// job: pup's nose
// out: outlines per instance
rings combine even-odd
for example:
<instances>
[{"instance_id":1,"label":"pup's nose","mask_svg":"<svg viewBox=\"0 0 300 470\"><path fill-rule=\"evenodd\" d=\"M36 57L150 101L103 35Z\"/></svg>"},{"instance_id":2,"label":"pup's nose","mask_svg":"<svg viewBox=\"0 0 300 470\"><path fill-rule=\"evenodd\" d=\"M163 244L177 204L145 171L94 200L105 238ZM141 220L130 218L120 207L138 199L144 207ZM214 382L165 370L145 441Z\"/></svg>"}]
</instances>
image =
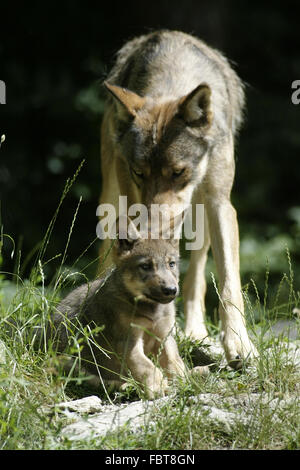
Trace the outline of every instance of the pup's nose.
<instances>
[{"instance_id":1,"label":"pup's nose","mask_svg":"<svg viewBox=\"0 0 300 470\"><path fill-rule=\"evenodd\" d=\"M175 296L177 292L177 287L173 286L175 287L162 287L162 291L164 295L169 296Z\"/></svg>"}]
</instances>

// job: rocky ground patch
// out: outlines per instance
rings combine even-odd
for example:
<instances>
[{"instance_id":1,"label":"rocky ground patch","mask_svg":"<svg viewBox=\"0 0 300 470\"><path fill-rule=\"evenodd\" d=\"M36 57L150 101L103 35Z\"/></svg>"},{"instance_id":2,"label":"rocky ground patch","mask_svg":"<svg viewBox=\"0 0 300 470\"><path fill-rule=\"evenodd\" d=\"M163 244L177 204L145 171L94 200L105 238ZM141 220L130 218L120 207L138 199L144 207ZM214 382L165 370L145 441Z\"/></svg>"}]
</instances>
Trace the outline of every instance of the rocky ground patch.
<instances>
[{"instance_id":1,"label":"rocky ground patch","mask_svg":"<svg viewBox=\"0 0 300 470\"><path fill-rule=\"evenodd\" d=\"M299 402L300 376L299 372L300 360L300 341L295 339L295 330L289 325L278 324L273 330L278 336L283 332L282 327L288 327L294 341L282 342L282 351L285 355L284 364L294 367L298 376L298 386L293 394L283 394L274 389L273 393L267 392L255 392L233 387L232 393L223 395L216 393L201 393L187 397L184 406L181 410L181 414L190 413L195 419L195 413L199 419L216 424L226 432L230 432L236 425L250 426L259 428L262 415L269 415L270 426L287 414L299 417ZM63 402L43 409L43 413L55 415L62 423L61 436L71 441L86 440L118 431L125 427L129 432L137 433L155 426L157 419L164 408L168 407L176 409L176 392L168 396L151 401L141 400L117 404L112 403L93 395L80 399ZM257 372L255 365L247 367L245 373L255 376ZM220 345L214 344L214 351L222 352ZM272 356L272 347L265 353ZM225 362L221 360L220 367L226 367Z\"/></svg>"}]
</instances>

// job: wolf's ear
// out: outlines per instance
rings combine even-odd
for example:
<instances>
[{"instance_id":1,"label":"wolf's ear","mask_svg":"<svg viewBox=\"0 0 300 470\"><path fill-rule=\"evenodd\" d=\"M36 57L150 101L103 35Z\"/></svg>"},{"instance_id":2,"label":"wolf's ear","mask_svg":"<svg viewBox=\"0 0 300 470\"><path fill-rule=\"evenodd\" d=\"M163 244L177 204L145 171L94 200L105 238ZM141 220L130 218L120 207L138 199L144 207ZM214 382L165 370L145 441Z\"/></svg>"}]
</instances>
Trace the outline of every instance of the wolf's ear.
<instances>
[{"instance_id":1,"label":"wolf's ear","mask_svg":"<svg viewBox=\"0 0 300 470\"><path fill-rule=\"evenodd\" d=\"M132 249L134 245L141 237L139 232L134 224L130 218L125 215L120 215L116 221L116 231L117 239L114 245L114 255L115 261L119 257L123 255L129 254Z\"/></svg>"},{"instance_id":2,"label":"wolf's ear","mask_svg":"<svg viewBox=\"0 0 300 470\"><path fill-rule=\"evenodd\" d=\"M118 113L120 118L127 118L129 114L130 116L135 117L138 111L144 106L145 102L145 98L141 97L137 94L125 88L120 87L107 82L103 82L105 87L112 95L116 101Z\"/></svg>"},{"instance_id":3,"label":"wolf's ear","mask_svg":"<svg viewBox=\"0 0 300 470\"><path fill-rule=\"evenodd\" d=\"M181 115L187 124L192 127L199 127L210 128L213 118L213 114L210 108L211 102L211 91L210 87L206 83L202 83L186 96L182 98L181 103L179 107L179 111Z\"/></svg>"}]
</instances>

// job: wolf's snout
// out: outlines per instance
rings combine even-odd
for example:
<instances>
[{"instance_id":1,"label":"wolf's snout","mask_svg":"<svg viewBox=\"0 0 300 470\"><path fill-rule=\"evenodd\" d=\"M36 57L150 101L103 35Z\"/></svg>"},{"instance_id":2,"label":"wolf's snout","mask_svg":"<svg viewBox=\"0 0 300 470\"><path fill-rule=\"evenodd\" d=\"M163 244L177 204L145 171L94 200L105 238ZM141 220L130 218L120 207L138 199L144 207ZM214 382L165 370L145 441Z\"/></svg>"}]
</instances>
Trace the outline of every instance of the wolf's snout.
<instances>
[{"instance_id":1,"label":"wolf's snout","mask_svg":"<svg viewBox=\"0 0 300 470\"><path fill-rule=\"evenodd\" d=\"M166 287L164 285L161 289L163 294L167 296L175 296L177 292L177 288L176 286Z\"/></svg>"}]
</instances>

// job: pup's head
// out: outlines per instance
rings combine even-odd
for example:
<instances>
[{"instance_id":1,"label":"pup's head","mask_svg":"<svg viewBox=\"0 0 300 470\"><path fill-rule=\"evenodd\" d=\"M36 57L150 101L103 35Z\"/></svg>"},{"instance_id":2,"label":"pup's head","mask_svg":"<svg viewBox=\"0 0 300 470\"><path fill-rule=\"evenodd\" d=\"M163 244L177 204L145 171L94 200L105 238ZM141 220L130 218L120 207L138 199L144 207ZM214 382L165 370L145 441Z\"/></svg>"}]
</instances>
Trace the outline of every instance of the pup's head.
<instances>
[{"instance_id":1,"label":"pup's head","mask_svg":"<svg viewBox=\"0 0 300 470\"><path fill-rule=\"evenodd\" d=\"M116 139L120 149L120 155L125 161L131 178L135 186L139 201L147 206L151 204L166 204L181 207L183 211L190 202L191 196L196 183L204 176L206 163L205 159L209 145L209 136L213 119L211 108L211 90L207 84L202 83L187 95L175 100L165 100L161 97L156 99L149 97L142 97L126 89L105 82L105 86L112 96L115 108L115 127Z\"/></svg>"},{"instance_id":2,"label":"pup's head","mask_svg":"<svg viewBox=\"0 0 300 470\"><path fill-rule=\"evenodd\" d=\"M123 225L120 230L120 217L117 222L118 231L118 237L113 246L113 258L122 280L123 284L133 297L139 300L154 303L169 303L177 296L179 289L178 281L179 275L179 269L178 240L167 240L159 239L155 240L142 238L135 226L126 216L122 221Z\"/></svg>"}]
</instances>

